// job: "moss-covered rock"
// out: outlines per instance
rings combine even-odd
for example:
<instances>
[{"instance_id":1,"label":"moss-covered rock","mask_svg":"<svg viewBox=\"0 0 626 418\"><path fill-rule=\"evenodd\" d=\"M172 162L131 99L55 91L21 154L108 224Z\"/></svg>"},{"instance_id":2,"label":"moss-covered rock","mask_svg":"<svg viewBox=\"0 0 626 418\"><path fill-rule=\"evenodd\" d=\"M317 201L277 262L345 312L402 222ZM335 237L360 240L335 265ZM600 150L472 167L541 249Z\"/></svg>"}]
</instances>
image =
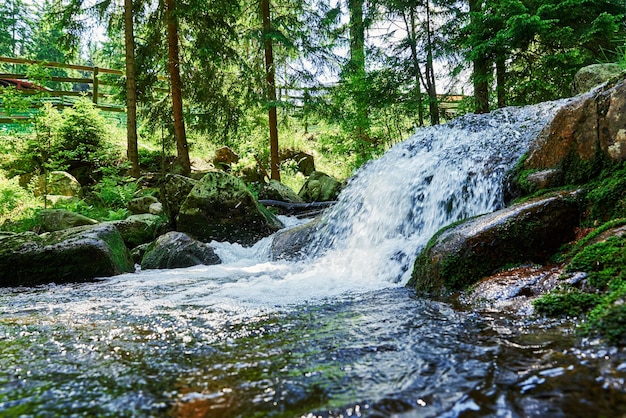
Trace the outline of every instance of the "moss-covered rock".
<instances>
[{"instance_id":1,"label":"moss-covered rock","mask_svg":"<svg viewBox=\"0 0 626 418\"><path fill-rule=\"evenodd\" d=\"M197 181L185 176L174 174L167 174L163 179L160 186L160 200L163 204L165 212L167 215L170 222L174 224L181 206L197 182Z\"/></svg>"},{"instance_id":2,"label":"moss-covered rock","mask_svg":"<svg viewBox=\"0 0 626 418\"><path fill-rule=\"evenodd\" d=\"M197 265L212 265L221 263L220 259L215 253L212 247L209 245L193 239L183 233L174 231L163 235L158 238L146 249L141 262L141 269L163 269L182 268Z\"/></svg>"},{"instance_id":3,"label":"moss-covered rock","mask_svg":"<svg viewBox=\"0 0 626 418\"><path fill-rule=\"evenodd\" d=\"M306 202L332 201L337 199L342 187L339 181L324 173L315 170L309 177L298 193L299 196Z\"/></svg>"},{"instance_id":4,"label":"moss-covered rock","mask_svg":"<svg viewBox=\"0 0 626 418\"><path fill-rule=\"evenodd\" d=\"M573 91L575 94L579 94L587 92L596 87L620 75L623 71L619 65L614 63L601 63L586 66L580 69L575 75L574 80Z\"/></svg>"},{"instance_id":5,"label":"moss-covered rock","mask_svg":"<svg viewBox=\"0 0 626 418\"><path fill-rule=\"evenodd\" d=\"M72 282L85 281L100 277L106 277L134 271L134 264L118 230L113 225L105 224L78 227L40 235L29 233L18 234L0 237L0 286L33 285L54 282Z\"/></svg>"},{"instance_id":6,"label":"moss-covered rock","mask_svg":"<svg viewBox=\"0 0 626 418\"><path fill-rule=\"evenodd\" d=\"M193 188L181 207L177 219L177 230L187 233L191 236L205 242L212 240L234 242L244 245L252 245L260 239L270 235L284 226L270 212L257 202L246 186L240 179L222 172L212 172L206 174Z\"/></svg>"},{"instance_id":7,"label":"moss-covered rock","mask_svg":"<svg viewBox=\"0 0 626 418\"><path fill-rule=\"evenodd\" d=\"M435 235L417 258L409 285L419 291L436 292L461 290L475 283L482 278L491 274L497 269L509 264L521 264L527 262L542 262L548 259L558 247L572 239L580 218L578 195L575 191L530 200L493 213L477 217L444 229Z\"/></svg>"},{"instance_id":8,"label":"moss-covered rock","mask_svg":"<svg viewBox=\"0 0 626 418\"><path fill-rule=\"evenodd\" d=\"M259 200L275 200L284 202L295 203L304 203L304 200L289 187L275 180L270 180L269 184L263 184L259 191Z\"/></svg>"},{"instance_id":9,"label":"moss-covered rock","mask_svg":"<svg viewBox=\"0 0 626 418\"><path fill-rule=\"evenodd\" d=\"M98 223L98 221L73 212L61 209L49 209L43 210L39 213L39 220L41 227L44 232L51 232L58 231L79 226L94 225Z\"/></svg>"},{"instance_id":10,"label":"moss-covered rock","mask_svg":"<svg viewBox=\"0 0 626 418\"><path fill-rule=\"evenodd\" d=\"M133 248L142 244L151 242L164 231L163 230L166 226L166 220L162 217L151 214L141 214L137 215L132 215L123 220L109 222L116 226L128 248Z\"/></svg>"}]
</instances>

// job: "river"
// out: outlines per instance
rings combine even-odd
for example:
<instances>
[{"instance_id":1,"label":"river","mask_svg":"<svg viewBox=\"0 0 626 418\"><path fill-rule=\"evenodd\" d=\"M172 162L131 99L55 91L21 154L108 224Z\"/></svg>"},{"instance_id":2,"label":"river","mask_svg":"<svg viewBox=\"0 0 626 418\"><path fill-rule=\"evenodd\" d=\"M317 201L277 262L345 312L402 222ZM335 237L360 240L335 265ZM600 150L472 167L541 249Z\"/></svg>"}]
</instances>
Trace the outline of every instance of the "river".
<instances>
[{"instance_id":1,"label":"river","mask_svg":"<svg viewBox=\"0 0 626 418\"><path fill-rule=\"evenodd\" d=\"M300 260L274 260L270 253L271 236L250 248L228 243L212 243L224 264L169 270L146 270L87 283L55 284L29 288L4 288L0 295L0 416L13 417L455 417L610 417L626 415L626 356L625 351L577 336L573 322L535 317L520 318L497 312L470 310L458 305L419 298L405 287L416 255L436 230L452 222L503 207L503 178L561 103L531 107L502 109L489 116L467 116L447 125L422 130L358 172L341 195L338 204L324 214L322 224Z\"/></svg>"}]
</instances>

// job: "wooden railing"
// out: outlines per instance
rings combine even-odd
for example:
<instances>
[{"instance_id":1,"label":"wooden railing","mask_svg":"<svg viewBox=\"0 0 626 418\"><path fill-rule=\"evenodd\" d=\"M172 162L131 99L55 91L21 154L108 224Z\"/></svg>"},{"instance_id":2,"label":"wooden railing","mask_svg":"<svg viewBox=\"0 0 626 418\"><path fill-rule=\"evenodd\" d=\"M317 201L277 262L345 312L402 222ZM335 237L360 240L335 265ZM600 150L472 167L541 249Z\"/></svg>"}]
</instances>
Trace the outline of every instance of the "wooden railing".
<instances>
[{"instance_id":1,"label":"wooden railing","mask_svg":"<svg viewBox=\"0 0 626 418\"><path fill-rule=\"evenodd\" d=\"M20 65L36 65L47 68L68 69L89 73L91 77L66 77L52 76L46 79L52 82L79 84L84 84L91 87L82 91L45 89L45 91L38 89L21 89L22 94L29 95L40 95L45 97L40 100L32 100L32 108L40 107L43 101L50 102L56 107L72 106L77 97L89 96L98 109L110 112L125 112L125 104L105 103L102 99L111 98L111 95L102 93L100 87L114 85L100 79L99 75L106 74L120 77L124 75L123 71L93 66L75 65L7 57L0 57L0 63ZM17 72L11 73L0 73L0 79L27 80L27 73ZM28 119L28 115L9 117L4 114L0 105L0 123L11 123L18 119Z\"/></svg>"}]
</instances>

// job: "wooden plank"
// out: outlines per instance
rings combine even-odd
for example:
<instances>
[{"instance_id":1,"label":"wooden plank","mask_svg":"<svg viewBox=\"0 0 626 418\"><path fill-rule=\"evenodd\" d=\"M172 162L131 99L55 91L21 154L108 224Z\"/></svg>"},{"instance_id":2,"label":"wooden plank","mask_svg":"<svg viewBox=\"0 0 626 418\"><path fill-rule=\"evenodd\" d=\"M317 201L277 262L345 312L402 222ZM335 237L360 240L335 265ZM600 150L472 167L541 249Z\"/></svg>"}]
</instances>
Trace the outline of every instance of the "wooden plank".
<instances>
[{"instance_id":1,"label":"wooden plank","mask_svg":"<svg viewBox=\"0 0 626 418\"><path fill-rule=\"evenodd\" d=\"M33 60L7 57L0 57L0 62L10 63L17 64L40 65L45 67L56 68L66 68L87 71L93 71L95 67L88 66L67 64L55 62L49 62ZM119 75L124 75L123 71L111 69L103 68L99 68L100 73L114 74Z\"/></svg>"}]
</instances>

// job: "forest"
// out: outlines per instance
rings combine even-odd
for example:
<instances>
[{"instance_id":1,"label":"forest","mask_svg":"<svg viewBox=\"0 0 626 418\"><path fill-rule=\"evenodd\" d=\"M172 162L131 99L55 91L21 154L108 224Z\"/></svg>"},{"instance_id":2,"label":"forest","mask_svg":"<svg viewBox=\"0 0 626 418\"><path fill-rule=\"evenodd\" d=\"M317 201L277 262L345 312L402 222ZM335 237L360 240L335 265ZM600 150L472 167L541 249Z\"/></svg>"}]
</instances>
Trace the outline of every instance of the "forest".
<instances>
[{"instance_id":1,"label":"forest","mask_svg":"<svg viewBox=\"0 0 626 418\"><path fill-rule=\"evenodd\" d=\"M296 190L305 181L296 161L287 157L303 152L313 156L318 169L341 179L423 126L440 124L466 112L485 113L498 107L524 105L571 96L572 77L582 66L602 62L626 63L624 39L624 2L601 0L538 1L530 0L345 0L159 0L46 0L42 1L6 0L0 6L0 56L122 70L123 76L99 75L110 86L102 88L107 97L127 108L123 115L97 112L84 99L62 112L43 105L45 90L32 97L8 87L0 90L4 115L33 115L28 123L2 124L5 199L2 220L10 218L24 192L11 181L16 175L66 168L70 160L89 159L95 191L108 196L133 187L130 179L139 177L142 171L174 171L189 175L194 158L210 160L218 148L229 147L239 159L230 169L238 173L246 168L261 171L261 176L281 181ZM23 73L36 84L50 89L85 90L85 86L59 81L81 75L77 70L0 62L3 74ZM129 196L104 199L108 206L121 205Z\"/></svg>"}]
</instances>

